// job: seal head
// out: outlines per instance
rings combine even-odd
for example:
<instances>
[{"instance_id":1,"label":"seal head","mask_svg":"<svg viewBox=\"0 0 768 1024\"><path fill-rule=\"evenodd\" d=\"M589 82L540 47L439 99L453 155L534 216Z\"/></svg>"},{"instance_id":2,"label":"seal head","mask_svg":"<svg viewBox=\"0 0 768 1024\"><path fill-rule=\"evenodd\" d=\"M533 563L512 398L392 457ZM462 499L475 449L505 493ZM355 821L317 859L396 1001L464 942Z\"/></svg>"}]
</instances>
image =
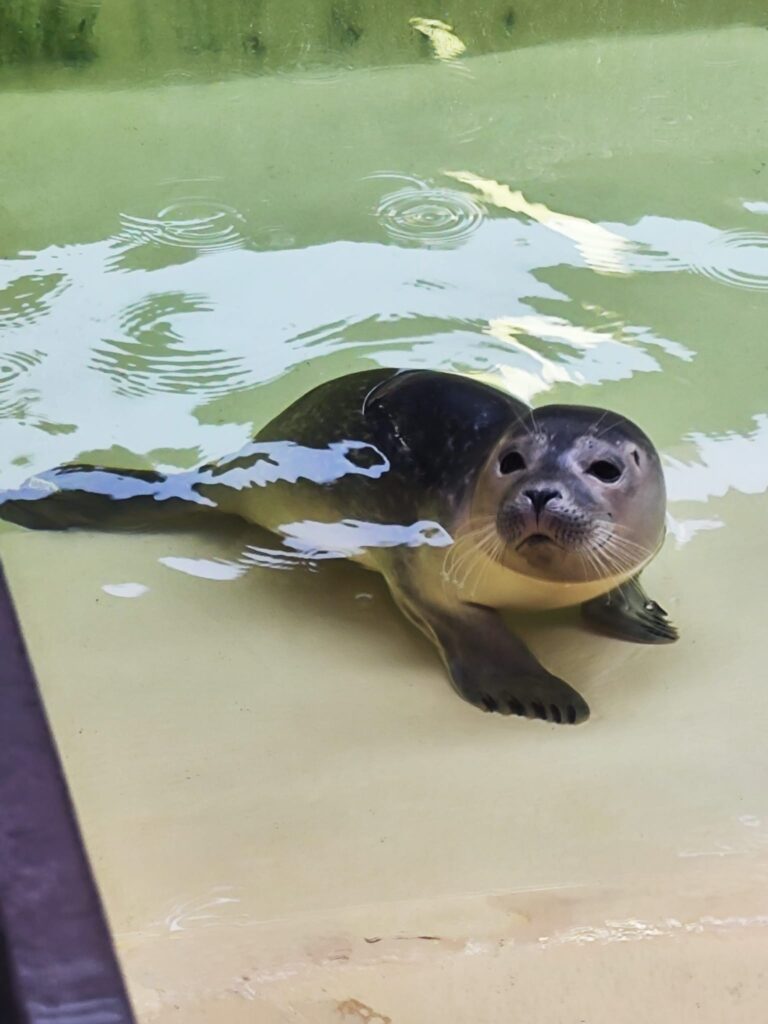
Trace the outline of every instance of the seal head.
<instances>
[{"instance_id":1,"label":"seal head","mask_svg":"<svg viewBox=\"0 0 768 1024\"><path fill-rule=\"evenodd\" d=\"M666 497L661 462L652 442L635 424L620 415L598 408L550 405L516 421L497 442L478 477L470 513L473 520L493 519L500 540L498 561L518 574L553 583L583 583L606 578L626 577L639 571L656 553L664 538Z\"/></svg>"}]
</instances>

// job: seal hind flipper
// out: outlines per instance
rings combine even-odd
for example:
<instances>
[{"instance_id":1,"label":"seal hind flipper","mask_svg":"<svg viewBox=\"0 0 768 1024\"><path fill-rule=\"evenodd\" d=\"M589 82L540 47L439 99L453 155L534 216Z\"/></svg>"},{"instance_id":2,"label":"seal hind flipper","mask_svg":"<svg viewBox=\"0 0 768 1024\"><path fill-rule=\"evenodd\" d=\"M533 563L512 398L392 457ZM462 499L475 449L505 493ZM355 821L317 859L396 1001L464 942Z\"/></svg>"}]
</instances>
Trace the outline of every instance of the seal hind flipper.
<instances>
[{"instance_id":1,"label":"seal hind flipper","mask_svg":"<svg viewBox=\"0 0 768 1024\"><path fill-rule=\"evenodd\" d=\"M575 689L546 670L518 637L510 631L497 611L484 606L458 603L453 607L435 607L421 600L403 578L386 571L385 576L395 601L403 612L437 647L446 666L454 689L465 700L484 711L541 719L560 724L576 724L587 720L590 712L588 704Z\"/></svg>"},{"instance_id":2,"label":"seal hind flipper","mask_svg":"<svg viewBox=\"0 0 768 1024\"><path fill-rule=\"evenodd\" d=\"M75 528L122 529L127 530L151 527L158 522L178 521L215 506L193 490L190 474L164 475L153 470L135 469L109 469L97 466L67 465L32 478L16 490L0 492L0 518L31 529L60 530Z\"/></svg>"},{"instance_id":3,"label":"seal hind flipper","mask_svg":"<svg viewBox=\"0 0 768 1024\"><path fill-rule=\"evenodd\" d=\"M678 639L678 630L669 619L666 611L656 602L648 597L639 581L639 577L635 577L615 589L582 605L582 614L585 620L598 631L616 638L638 643L655 644L671 643Z\"/></svg>"}]
</instances>

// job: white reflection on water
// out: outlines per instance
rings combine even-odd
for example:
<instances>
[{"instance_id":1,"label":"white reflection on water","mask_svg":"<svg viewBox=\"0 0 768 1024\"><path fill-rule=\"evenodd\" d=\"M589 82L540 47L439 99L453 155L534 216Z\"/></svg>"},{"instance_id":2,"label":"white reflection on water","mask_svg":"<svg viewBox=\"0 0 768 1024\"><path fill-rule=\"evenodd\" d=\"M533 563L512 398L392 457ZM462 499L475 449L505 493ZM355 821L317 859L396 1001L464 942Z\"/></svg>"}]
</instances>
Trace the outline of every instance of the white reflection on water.
<instances>
[{"instance_id":1,"label":"white reflection on water","mask_svg":"<svg viewBox=\"0 0 768 1024\"><path fill-rule=\"evenodd\" d=\"M122 598L134 598L141 597L150 590L147 586L139 583L129 582L124 583L104 584L100 589L111 596Z\"/></svg>"},{"instance_id":2,"label":"white reflection on water","mask_svg":"<svg viewBox=\"0 0 768 1024\"><path fill-rule=\"evenodd\" d=\"M214 924L222 918L222 908L240 904L240 898L233 894L234 890L231 886L214 886L207 895L175 904L161 920L153 923L163 926L170 932L178 932L186 930L192 926L196 927Z\"/></svg>"},{"instance_id":3,"label":"white reflection on water","mask_svg":"<svg viewBox=\"0 0 768 1024\"><path fill-rule=\"evenodd\" d=\"M740 230L722 230L700 222L650 215L643 216L636 224L600 223L551 209L543 203L530 201L519 191L492 179L486 179L466 171L448 171L447 176L475 189L486 202L510 213L525 217L573 243L578 254L589 268L600 273L624 275L659 272L695 272L724 284L756 291L768 290L768 233ZM745 204L745 208L754 211L757 204Z\"/></svg>"},{"instance_id":4,"label":"white reflection on water","mask_svg":"<svg viewBox=\"0 0 768 1024\"><path fill-rule=\"evenodd\" d=\"M627 328L617 323L607 324L600 331L574 325L561 318L535 315L501 317L491 320L485 330L488 335L504 342L520 359L515 365L501 364L496 368L496 374L517 397L527 401L558 383L586 384L593 380L612 381L627 379L637 372L654 372L660 368L656 358L644 347L657 345L684 361L692 360L695 354L683 345L658 338L649 329ZM521 339L528 337L544 343L541 353Z\"/></svg>"},{"instance_id":5,"label":"white reflection on water","mask_svg":"<svg viewBox=\"0 0 768 1024\"><path fill-rule=\"evenodd\" d=\"M721 497L731 490L750 495L768 492L768 415L754 417L756 428L747 435L730 432L719 436L691 433L686 440L696 448L696 458L688 462L667 454L664 458L668 497L671 502L684 501L705 502L714 497Z\"/></svg>"},{"instance_id":6,"label":"white reflection on water","mask_svg":"<svg viewBox=\"0 0 768 1024\"><path fill-rule=\"evenodd\" d=\"M317 561L353 558L373 549L402 546L407 547L429 546L444 547L453 543L453 538L438 522L422 520L411 524L379 523L345 519L337 522L323 522L307 520L284 524L278 528L284 548L271 548L249 545L237 560L193 558L178 556L166 556L159 559L161 564L190 576L219 581L231 581L241 577L252 567L286 570L301 567L315 570Z\"/></svg>"},{"instance_id":7,"label":"white reflection on water","mask_svg":"<svg viewBox=\"0 0 768 1024\"><path fill-rule=\"evenodd\" d=\"M585 303L583 324L540 312L537 305L570 300L540 278L543 268L570 266L623 274L676 270L694 271L740 287L761 288L768 283L768 234L722 231L705 224L646 215L633 225L599 224L531 202L507 186L463 172L452 175L506 215L488 218L467 191L468 221L457 215L457 248L399 246L341 241L307 248L262 252L250 248L246 222L236 211L198 201L194 209L167 208L155 218L125 220L113 240L48 249L0 262L0 281L13 325L13 344L0 366L0 471L5 488L87 452L116 446L147 456L161 447L164 466L190 466L239 449L264 421L253 386L276 379L307 360L347 352L349 370L358 356L379 365L469 371L502 384L523 399L531 399L558 384L594 385L660 371L669 359L689 364L697 355L686 345ZM761 409L754 409L756 428L747 435L693 433L681 441L693 448L690 459L670 455L665 459L670 502L709 500L734 490L753 495L768 490L768 427ZM115 254L143 248L192 253L182 261L115 268ZM248 423L200 414L214 398L234 396L248 391ZM678 522L674 529L681 543L719 522L713 517ZM431 189L413 180L413 193L455 199L459 191ZM284 557L268 553L258 556L282 566ZM761 214L762 204L745 201L745 208ZM417 217L413 230L432 230Z\"/></svg>"},{"instance_id":8,"label":"white reflection on water","mask_svg":"<svg viewBox=\"0 0 768 1024\"><path fill-rule=\"evenodd\" d=\"M558 265L572 259L568 243L539 226L508 220L485 221L459 249L405 249L373 243L338 242L302 249L262 252L234 248L152 269L110 270L114 241L47 249L20 260L0 261L0 280L11 282L20 274L63 275L66 282L44 313L14 331L14 351L20 355L19 371L3 400L14 414L0 419L0 471L5 486L90 451L119 445L134 453L149 453L162 445L165 463L172 463L174 450L184 454L180 465L212 458L242 446L252 431L252 423L201 423L198 411L215 393L232 393L278 377L307 360L346 351L382 365L496 371L501 367L519 367L532 383L541 379L540 364L514 345L484 333L492 322L538 316L534 303L567 299L533 273L541 265ZM648 328L625 326L598 336L611 350L609 359L596 358L595 349L572 344L566 361L570 379L593 384L620 376L660 369L652 349L678 359L689 358L682 346L649 336ZM72 425L68 435L29 429L44 424ZM11 464L18 454L27 460L23 470ZM440 289L419 286L425 280L441 282ZM260 413L254 401L253 420L260 423ZM12 405L24 393L23 410ZM26 356L46 352L41 362Z\"/></svg>"},{"instance_id":9,"label":"white reflection on water","mask_svg":"<svg viewBox=\"0 0 768 1024\"><path fill-rule=\"evenodd\" d=\"M159 562L167 567L191 576L216 581L231 581L239 578L247 572L247 566L221 559L205 559L176 556L166 556L159 559Z\"/></svg>"},{"instance_id":10,"label":"white reflection on water","mask_svg":"<svg viewBox=\"0 0 768 1024\"><path fill-rule=\"evenodd\" d=\"M667 517L667 526L669 534L673 537L678 548L682 547L691 541L701 532L706 532L722 528L725 524L722 520L713 518L707 519L696 519L680 520L675 518L669 511Z\"/></svg>"},{"instance_id":11,"label":"white reflection on water","mask_svg":"<svg viewBox=\"0 0 768 1024\"><path fill-rule=\"evenodd\" d=\"M327 523L308 520L280 525L279 530L287 546L311 558L351 557L362 554L368 549L403 546L408 547L428 546L443 547L453 544L453 539L441 525L433 521L419 521L412 524L393 524L366 522L350 519L345 519L334 523Z\"/></svg>"},{"instance_id":12,"label":"white reflection on water","mask_svg":"<svg viewBox=\"0 0 768 1024\"><path fill-rule=\"evenodd\" d=\"M486 179L467 171L447 171L447 176L476 189L486 202L514 214L522 215L573 242L585 263L593 269L609 273L625 274L633 272L628 264L628 258L632 250L632 242L620 233L582 218L552 210L543 203L530 202L522 193L492 179Z\"/></svg>"}]
</instances>

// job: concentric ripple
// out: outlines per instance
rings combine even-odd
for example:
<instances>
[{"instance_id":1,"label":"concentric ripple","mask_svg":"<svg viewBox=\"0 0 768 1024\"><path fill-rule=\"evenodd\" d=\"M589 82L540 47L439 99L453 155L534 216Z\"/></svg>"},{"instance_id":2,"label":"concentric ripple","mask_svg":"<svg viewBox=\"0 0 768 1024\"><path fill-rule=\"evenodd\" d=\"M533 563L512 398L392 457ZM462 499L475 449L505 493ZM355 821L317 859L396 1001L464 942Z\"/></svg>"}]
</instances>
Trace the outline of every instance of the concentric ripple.
<instances>
[{"instance_id":1,"label":"concentric ripple","mask_svg":"<svg viewBox=\"0 0 768 1024\"><path fill-rule=\"evenodd\" d=\"M16 386L18 379L26 374L30 369L39 364L45 359L45 354L39 351L31 352L13 352L0 355L0 394L6 394Z\"/></svg>"},{"instance_id":2,"label":"concentric ripple","mask_svg":"<svg viewBox=\"0 0 768 1024\"><path fill-rule=\"evenodd\" d=\"M749 290L768 290L768 234L756 232L734 230L721 233L702 249L691 262L691 269L721 283Z\"/></svg>"},{"instance_id":3,"label":"concentric ripple","mask_svg":"<svg viewBox=\"0 0 768 1024\"><path fill-rule=\"evenodd\" d=\"M351 65L345 61L339 52L326 47L304 46L292 62L280 66L275 69L276 75L295 84L313 86L331 84L336 82L352 69Z\"/></svg>"},{"instance_id":4,"label":"concentric ripple","mask_svg":"<svg viewBox=\"0 0 768 1024\"><path fill-rule=\"evenodd\" d=\"M220 349L202 349L189 345L174 327L181 315L211 311L204 296L168 292L151 296L126 310L121 322L124 337L104 339L104 347L95 349L91 363L93 368L112 377L117 394L139 396L157 393L201 394L211 396L227 394L245 385L250 378L241 357L228 356Z\"/></svg>"},{"instance_id":5,"label":"concentric ripple","mask_svg":"<svg viewBox=\"0 0 768 1024\"><path fill-rule=\"evenodd\" d=\"M0 291L0 328L22 329L48 314L53 298L65 282L65 277L62 273L24 275L16 278Z\"/></svg>"},{"instance_id":6,"label":"concentric ripple","mask_svg":"<svg viewBox=\"0 0 768 1024\"><path fill-rule=\"evenodd\" d=\"M155 218L144 218L121 213L122 229L120 239L131 246L150 245L195 251L200 254L208 254L245 247L246 241L246 219L233 208L205 198L190 198L177 201L160 210Z\"/></svg>"},{"instance_id":7,"label":"concentric ripple","mask_svg":"<svg viewBox=\"0 0 768 1024\"><path fill-rule=\"evenodd\" d=\"M37 350L30 352L13 352L0 355L0 418L23 419L27 414L31 405L36 399L38 394L36 390L21 386L20 383L32 369L44 360L46 354Z\"/></svg>"},{"instance_id":8,"label":"concentric ripple","mask_svg":"<svg viewBox=\"0 0 768 1024\"><path fill-rule=\"evenodd\" d=\"M464 243L483 221L485 211L471 196L452 189L431 187L424 182L396 190L384 196L375 209L375 214L389 236L397 243L434 248L454 248Z\"/></svg>"}]
</instances>

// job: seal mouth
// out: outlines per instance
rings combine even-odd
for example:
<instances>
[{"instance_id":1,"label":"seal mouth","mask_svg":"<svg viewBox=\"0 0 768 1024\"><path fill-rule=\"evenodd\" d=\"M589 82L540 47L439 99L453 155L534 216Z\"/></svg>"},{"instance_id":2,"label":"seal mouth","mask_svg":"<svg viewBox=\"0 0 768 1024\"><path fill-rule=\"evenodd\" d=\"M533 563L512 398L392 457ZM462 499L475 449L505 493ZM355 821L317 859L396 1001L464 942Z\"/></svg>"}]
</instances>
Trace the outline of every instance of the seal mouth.
<instances>
[{"instance_id":1,"label":"seal mouth","mask_svg":"<svg viewBox=\"0 0 768 1024\"><path fill-rule=\"evenodd\" d=\"M520 551L526 547L532 547L537 548L549 545L557 547L562 547L554 541L552 537L540 532L534 532L525 538L517 545L516 550Z\"/></svg>"}]
</instances>

